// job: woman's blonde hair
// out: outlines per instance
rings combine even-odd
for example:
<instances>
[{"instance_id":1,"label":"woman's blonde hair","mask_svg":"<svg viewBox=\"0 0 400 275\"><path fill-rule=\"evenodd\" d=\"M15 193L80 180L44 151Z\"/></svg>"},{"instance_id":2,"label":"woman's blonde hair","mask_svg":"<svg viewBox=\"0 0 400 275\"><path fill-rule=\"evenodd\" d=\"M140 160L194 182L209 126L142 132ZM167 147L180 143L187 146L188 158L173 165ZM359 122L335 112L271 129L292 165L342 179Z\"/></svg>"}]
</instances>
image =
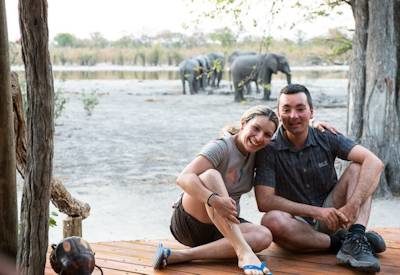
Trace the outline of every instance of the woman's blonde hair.
<instances>
[{"instance_id":1,"label":"woman's blonde hair","mask_svg":"<svg viewBox=\"0 0 400 275\"><path fill-rule=\"evenodd\" d=\"M278 118L274 111L271 110L271 109L264 105L258 105L253 107L252 107L243 113L240 119L239 123L225 126L222 130L222 134L224 135L228 133L232 135L236 134L240 131L240 127L248 122L257 116L264 116L266 117L275 124L276 128L278 128L279 122Z\"/></svg>"}]
</instances>

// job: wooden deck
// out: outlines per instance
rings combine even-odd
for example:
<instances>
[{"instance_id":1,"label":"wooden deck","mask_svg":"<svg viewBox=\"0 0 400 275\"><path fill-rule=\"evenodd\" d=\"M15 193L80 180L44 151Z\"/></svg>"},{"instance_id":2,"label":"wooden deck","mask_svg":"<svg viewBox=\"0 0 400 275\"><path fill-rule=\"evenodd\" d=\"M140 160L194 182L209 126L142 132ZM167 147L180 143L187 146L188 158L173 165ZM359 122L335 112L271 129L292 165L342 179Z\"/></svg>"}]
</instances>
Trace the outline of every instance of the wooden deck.
<instances>
[{"instance_id":1,"label":"wooden deck","mask_svg":"<svg viewBox=\"0 0 400 275\"><path fill-rule=\"evenodd\" d=\"M176 275L191 274L243 274L236 264L235 260L227 261L201 262L194 262L174 265L170 265L165 269L161 271L154 271L152 267L153 257L157 244L161 241L157 240L143 241L140 240L136 241L122 241L93 243L91 245L96 254L96 264L102 267L104 274L110 275L133 274L172 274ZM262 260L266 260L269 268L275 274L339 274L343 275L348 274L363 274L342 266L337 265L335 255L318 253L308 254L293 254L281 249L274 244L272 246L258 254ZM387 250L378 256L381 262L381 272L378 274L400 274L400 228L379 228L374 230L378 232L386 239ZM162 241L167 247L176 248L180 248L184 246L172 240L164 240ZM45 275L55 274L51 268L49 263L47 263ZM96 268L93 274L101 274Z\"/></svg>"}]
</instances>

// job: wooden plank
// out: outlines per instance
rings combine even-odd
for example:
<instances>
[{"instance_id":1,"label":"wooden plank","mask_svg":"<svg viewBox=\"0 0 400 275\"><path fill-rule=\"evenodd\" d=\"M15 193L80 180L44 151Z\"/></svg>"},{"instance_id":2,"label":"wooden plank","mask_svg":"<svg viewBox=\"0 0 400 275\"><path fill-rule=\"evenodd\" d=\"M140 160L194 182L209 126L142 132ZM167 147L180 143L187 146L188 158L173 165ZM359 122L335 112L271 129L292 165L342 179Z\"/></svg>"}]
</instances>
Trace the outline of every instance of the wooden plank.
<instances>
[{"instance_id":1,"label":"wooden plank","mask_svg":"<svg viewBox=\"0 0 400 275\"><path fill-rule=\"evenodd\" d=\"M102 242L91 244L92 249L96 254L96 264L102 267L104 274L116 275L127 274L174 274L178 275L193 274L203 274L207 275L222 274L243 274L242 270L238 268L236 259L215 261L194 261L187 263L170 265L165 269L161 271L155 271L152 267L153 259L156 248L160 241L166 246L175 249L181 249L186 247L173 240L136 240L134 241ZM269 248L258 254L262 260L266 260L270 269L276 274L363 274L347 267L338 265L334 254L320 253L294 254L280 248L273 243ZM388 250L378 256L381 262L381 270L380 274L400 274L400 228L379 228L374 230L378 232L386 239ZM55 275L48 262L45 273L45 275ZM92 274L100 274L97 270Z\"/></svg>"}]
</instances>

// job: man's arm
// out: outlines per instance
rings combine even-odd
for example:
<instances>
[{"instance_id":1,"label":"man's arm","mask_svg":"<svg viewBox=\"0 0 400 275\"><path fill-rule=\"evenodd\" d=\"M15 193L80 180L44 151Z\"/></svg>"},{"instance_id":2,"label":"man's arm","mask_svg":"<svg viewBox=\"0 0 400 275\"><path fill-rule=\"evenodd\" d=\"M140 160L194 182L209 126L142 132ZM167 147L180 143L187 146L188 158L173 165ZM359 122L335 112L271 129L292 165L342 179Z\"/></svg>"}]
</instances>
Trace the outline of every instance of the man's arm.
<instances>
[{"instance_id":1,"label":"man's arm","mask_svg":"<svg viewBox=\"0 0 400 275\"><path fill-rule=\"evenodd\" d=\"M256 199L259 211L262 212L268 212L272 210L278 210L286 212L296 216L310 217L323 222L331 229L335 229L339 228L343 220L347 222L347 218L341 212L334 208L328 208L318 207L310 205L294 202L284 198L275 194L274 188L263 185L255 185L255 191Z\"/></svg>"},{"instance_id":2,"label":"man's arm","mask_svg":"<svg viewBox=\"0 0 400 275\"><path fill-rule=\"evenodd\" d=\"M384 168L383 162L374 154L370 151L364 147L360 145L355 145L351 150L348 156L348 160L352 161L361 165L361 169L359 175L358 182L355 188L353 193L348 195L348 199L346 205L340 209L345 215L349 217L350 221L354 221L359 211L361 206L368 198L372 196L378 185L380 176Z\"/></svg>"}]
</instances>

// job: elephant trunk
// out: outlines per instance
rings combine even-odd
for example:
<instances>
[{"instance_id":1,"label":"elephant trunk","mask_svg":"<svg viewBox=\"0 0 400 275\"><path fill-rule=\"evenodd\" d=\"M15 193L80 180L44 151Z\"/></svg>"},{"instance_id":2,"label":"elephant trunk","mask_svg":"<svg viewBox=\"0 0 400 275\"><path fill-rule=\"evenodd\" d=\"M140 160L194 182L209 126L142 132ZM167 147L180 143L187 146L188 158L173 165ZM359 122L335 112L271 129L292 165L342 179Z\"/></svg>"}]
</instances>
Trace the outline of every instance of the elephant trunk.
<instances>
[{"instance_id":1,"label":"elephant trunk","mask_svg":"<svg viewBox=\"0 0 400 275\"><path fill-rule=\"evenodd\" d=\"M286 75L287 80L287 84L291 84L291 75L292 74L288 73Z\"/></svg>"}]
</instances>

